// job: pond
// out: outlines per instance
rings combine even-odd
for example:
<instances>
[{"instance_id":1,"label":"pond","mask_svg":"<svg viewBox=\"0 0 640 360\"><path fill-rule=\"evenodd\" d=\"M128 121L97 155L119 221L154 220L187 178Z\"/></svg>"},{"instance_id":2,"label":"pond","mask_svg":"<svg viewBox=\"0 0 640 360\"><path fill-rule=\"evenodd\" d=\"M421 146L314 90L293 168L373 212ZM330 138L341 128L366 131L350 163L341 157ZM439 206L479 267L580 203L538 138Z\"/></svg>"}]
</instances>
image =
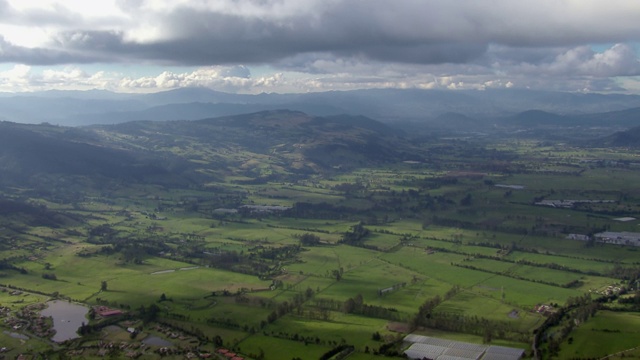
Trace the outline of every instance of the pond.
<instances>
[{"instance_id":1,"label":"pond","mask_svg":"<svg viewBox=\"0 0 640 360\"><path fill-rule=\"evenodd\" d=\"M22 334L7 331L3 331L3 333L11 337L18 339L24 340L28 340L30 338Z\"/></svg>"},{"instance_id":2,"label":"pond","mask_svg":"<svg viewBox=\"0 0 640 360\"><path fill-rule=\"evenodd\" d=\"M150 335L145 338L142 342L147 345L169 347L173 346L174 345L170 342L156 336Z\"/></svg>"},{"instance_id":3,"label":"pond","mask_svg":"<svg viewBox=\"0 0 640 360\"><path fill-rule=\"evenodd\" d=\"M89 309L87 307L65 301L54 300L47 302L47 308L41 311L41 316L51 316L53 320L54 329L57 333L51 339L56 342L61 342L79 337L77 330L81 327L83 323L88 323L88 319L86 317Z\"/></svg>"}]
</instances>

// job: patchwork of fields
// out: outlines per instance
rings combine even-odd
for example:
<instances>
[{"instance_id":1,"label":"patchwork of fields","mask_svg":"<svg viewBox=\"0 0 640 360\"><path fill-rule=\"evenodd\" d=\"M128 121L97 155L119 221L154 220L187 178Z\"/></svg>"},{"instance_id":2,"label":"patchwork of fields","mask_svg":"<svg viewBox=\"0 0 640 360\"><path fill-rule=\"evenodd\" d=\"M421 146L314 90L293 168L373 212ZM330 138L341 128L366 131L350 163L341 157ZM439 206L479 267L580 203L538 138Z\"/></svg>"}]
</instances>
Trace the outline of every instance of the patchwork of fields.
<instances>
[{"instance_id":1,"label":"patchwork of fields","mask_svg":"<svg viewBox=\"0 0 640 360\"><path fill-rule=\"evenodd\" d=\"M596 151L550 148L524 142L493 145L495 150L521 154L506 169L491 158L480 164L441 157L427 163L396 163L384 168L367 168L330 176L315 175L295 181L252 184L225 180L190 189L136 185L90 194L72 203L30 196L26 201L71 218L64 227L32 224L19 212L0 226L2 269L0 273L0 304L11 309L6 319L26 305L52 298L67 299L90 306L101 305L125 311L122 319L87 319L92 330L66 344L69 352L81 350L88 359L102 355L125 356L127 351L113 352L95 344L112 342L137 343L150 334L167 339L180 358L189 353L213 353L222 346L250 359L316 359L336 349L349 349L351 359L372 359L403 354L402 338L409 332L447 339L519 348L532 357L532 345L542 354L567 358L603 356L634 348L639 330L637 283L640 258L637 248L565 239L568 233L590 235L601 230L638 231L638 221L615 221L620 216L640 218L640 169L621 166L595 166L580 159L604 155ZM1 325L0 340L10 357L20 354L60 354L60 348L45 339ZM541 207L533 204L542 199L612 199L612 202L582 203L570 208ZM154 330L160 323L197 340L180 342ZM105 330L105 325L139 329L139 333L117 337ZM604 297L594 314L577 320L581 309ZM137 356L160 357L159 347L135 348ZM266 211L240 207L249 204L286 206ZM607 157L625 160L638 154L608 152ZM564 315L554 323L547 321L559 313ZM534 338L534 332L544 332L544 339ZM536 311L538 305L547 305L548 311ZM511 188L498 187L494 184L518 185ZM216 211L233 207L239 212ZM9 295L18 288L22 295Z\"/></svg>"}]
</instances>

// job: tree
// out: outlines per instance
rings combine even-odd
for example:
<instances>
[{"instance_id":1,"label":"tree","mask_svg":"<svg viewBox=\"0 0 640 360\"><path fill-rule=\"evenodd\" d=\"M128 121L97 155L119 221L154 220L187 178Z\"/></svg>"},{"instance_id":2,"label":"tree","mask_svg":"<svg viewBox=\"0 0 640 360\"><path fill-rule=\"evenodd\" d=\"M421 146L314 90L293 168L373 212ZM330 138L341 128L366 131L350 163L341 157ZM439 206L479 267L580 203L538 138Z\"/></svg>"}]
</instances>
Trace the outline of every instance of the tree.
<instances>
[{"instance_id":1,"label":"tree","mask_svg":"<svg viewBox=\"0 0 640 360\"><path fill-rule=\"evenodd\" d=\"M485 326L483 337L483 343L491 343L493 334L491 327L487 326L486 328Z\"/></svg>"},{"instance_id":2,"label":"tree","mask_svg":"<svg viewBox=\"0 0 640 360\"><path fill-rule=\"evenodd\" d=\"M359 311L361 310L364 303L363 298L363 297L359 292L354 298L355 311Z\"/></svg>"},{"instance_id":3,"label":"tree","mask_svg":"<svg viewBox=\"0 0 640 360\"><path fill-rule=\"evenodd\" d=\"M104 281L101 281L101 286L100 290L103 291L107 291L108 285L106 280L102 280Z\"/></svg>"},{"instance_id":4,"label":"tree","mask_svg":"<svg viewBox=\"0 0 640 360\"><path fill-rule=\"evenodd\" d=\"M333 270L332 273L333 277L335 277L337 281L340 281L342 278L342 272L339 270Z\"/></svg>"},{"instance_id":5,"label":"tree","mask_svg":"<svg viewBox=\"0 0 640 360\"><path fill-rule=\"evenodd\" d=\"M145 324L156 320L157 316L161 309L155 304L151 304L148 308L145 309L142 305L140 309L140 314L142 319Z\"/></svg>"},{"instance_id":6,"label":"tree","mask_svg":"<svg viewBox=\"0 0 640 360\"><path fill-rule=\"evenodd\" d=\"M320 239L317 235L309 233L304 233L306 234L301 235L299 240L302 245L307 246L314 246L319 244L320 243Z\"/></svg>"},{"instance_id":7,"label":"tree","mask_svg":"<svg viewBox=\"0 0 640 360\"><path fill-rule=\"evenodd\" d=\"M310 299L314 294L314 290L309 287L308 287L305 292L305 295L307 299Z\"/></svg>"},{"instance_id":8,"label":"tree","mask_svg":"<svg viewBox=\"0 0 640 360\"><path fill-rule=\"evenodd\" d=\"M370 234L370 230L364 227L362 221L351 227L351 229L343 234L342 238L339 243L343 243L351 245L356 245L361 244L366 236Z\"/></svg>"},{"instance_id":9,"label":"tree","mask_svg":"<svg viewBox=\"0 0 640 360\"><path fill-rule=\"evenodd\" d=\"M355 309L355 302L353 298L348 298L343 304L343 312L346 313L352 313Z\"/></svg>"},{"instance_id":10,"label":"tree","mask_svg":"<svg viewBox=\"0 0 640 360\"><path fill-rule=\"evenodd\" d=\"M42 278L49 280L57 280L57 276L53 273L44 273L43 275L42 273Z\"/></svg>"}]
</instances>

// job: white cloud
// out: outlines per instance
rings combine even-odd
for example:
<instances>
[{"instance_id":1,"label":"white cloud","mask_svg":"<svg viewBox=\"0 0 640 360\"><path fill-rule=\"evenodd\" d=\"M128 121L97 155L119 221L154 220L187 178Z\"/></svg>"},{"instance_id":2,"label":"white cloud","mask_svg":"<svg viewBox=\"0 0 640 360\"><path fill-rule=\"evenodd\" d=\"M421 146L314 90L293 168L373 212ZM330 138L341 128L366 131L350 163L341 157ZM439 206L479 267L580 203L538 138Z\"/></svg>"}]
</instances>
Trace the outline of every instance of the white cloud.
<instances>
[{"instance_id":1,"label":"white cloud","mask_svg":"<svg viewBox=\"0 0 640 360\"><path fill-rule=\"evenodd\" d=\"M571 49L556 57L552 63L542 66L542 70L557 75L567 75L572 74L599 77L626 76L640 75L640 62L636 53L630 46L623 44L615 44L610 48L600 53L593 51L589 46L581 46Z\"/></svg>"},{"instance_id":2,"label":"white cloud","mask_svg":"<svg viewBox=\"0 0 640 360\"><path fill-rule=\"evenodd\" d=\"M251 79L249 69L243 66L238 66L226 67L216 66L196 69L195 71L184 73L175 73L166 71L154 77L143 77L134 79L130 78L125 78L120 81L119 86L120 90L126 90L133 91L140 89L161 90L182 87L205 87L214 88L225 91L236 92L248 89L257 83L264 87L266 83L260 79Z\"/></svg>"},{"instance_id":3,"label":"white cloud","mask_svg":"<svg viewBox=\"0 0 640 360\"><path fill-rule=\"evenodd\" d=\"M80 69L75 67L71 67L61 71L48 69L42 71L42 81L46 83L66 84L74 82L81 82L87 80L89 77L89 75Z\"/></svg>"},{"instance_id":4,"label":"white cloud","mask_svg":"<svg viewBox=\"0 0 640 360\"><path fill-rule=\"evenodd\" d=\"M27 91L30 89L31 81L31 67L24 65L16 65L11 69L0 73L0 88L4 91L16 92L23 91Z\"/></svg>"}]
</instances>

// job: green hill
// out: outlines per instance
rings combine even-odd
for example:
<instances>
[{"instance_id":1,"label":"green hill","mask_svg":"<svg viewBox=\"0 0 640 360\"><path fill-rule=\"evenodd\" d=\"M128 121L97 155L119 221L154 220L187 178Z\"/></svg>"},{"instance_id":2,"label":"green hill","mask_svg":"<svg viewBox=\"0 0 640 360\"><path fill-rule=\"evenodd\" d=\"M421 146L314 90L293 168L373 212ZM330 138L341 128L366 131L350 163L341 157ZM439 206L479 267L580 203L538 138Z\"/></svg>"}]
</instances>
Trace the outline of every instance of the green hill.
<instances>
[{"instance_id":1,"label":"green hill","mask_svg":"<svg viewBox=\"0 0 640 360\"><path fill-rule=\"evenodd\" d=\"M231 176L237 176L258 181L262 179L284 179L302 174L323 173L420 157L399 131L377 121L362 116L347 116L317 117L294 111L279 110L191 121L148 121L79 128L70 128L48 125L27 125L4 122L0 124L0 181L5 184L43 183L35 180L46 176L52 188L63 179L82 178L89 185L104 186L104 182L119 181L172 185L196 184Z\"/></svg>"}]
</instances>

